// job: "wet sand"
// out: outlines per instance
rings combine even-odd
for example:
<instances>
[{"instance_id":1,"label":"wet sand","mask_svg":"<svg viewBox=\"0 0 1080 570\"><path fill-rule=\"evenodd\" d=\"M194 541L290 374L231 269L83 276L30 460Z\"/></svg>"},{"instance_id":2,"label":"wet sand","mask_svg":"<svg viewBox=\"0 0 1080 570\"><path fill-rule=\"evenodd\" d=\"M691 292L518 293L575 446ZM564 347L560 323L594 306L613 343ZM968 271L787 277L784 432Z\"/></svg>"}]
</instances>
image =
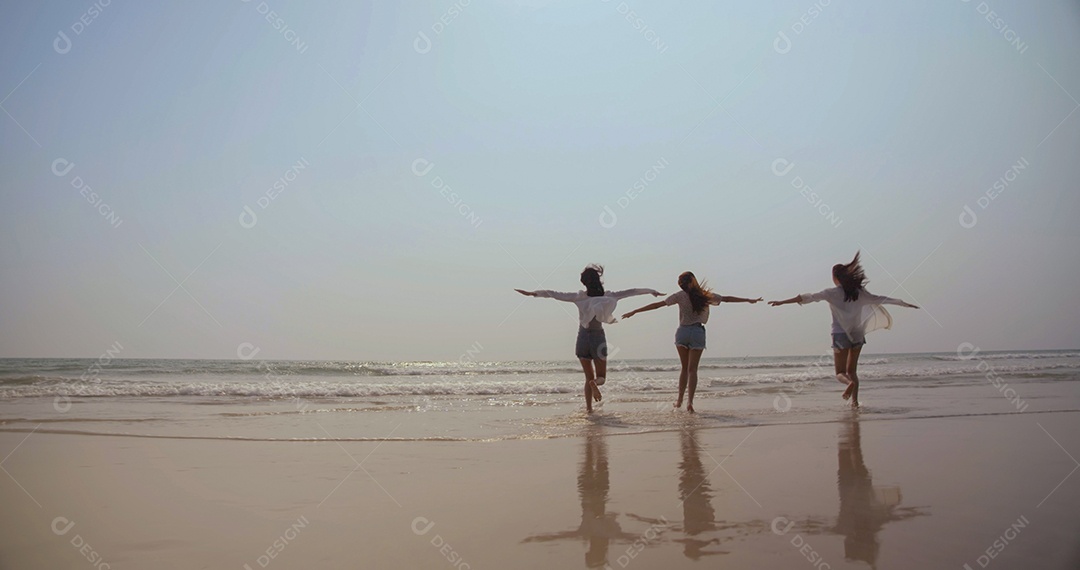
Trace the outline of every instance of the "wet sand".
<instances>
[{"instance_id":1,"label":"wet sand","mask_svg":"<svg viewBox=\"0 0 1080 570\"><path fill-rule=\"evenodd\" d=\"M1080 454L1080 412L873 420L846 414L826 423L701 429L689 415L682 430L622 435L609 418L599 418L583 437L489 442L269 442L131 438L37 433L1 433L3 514L0 523L0 568L454 568L459 569L585 567L638 568L764 567L771 568L1076 568L1080 560L1080 475L1073 474Z\"/></svg>"}]
</instances>

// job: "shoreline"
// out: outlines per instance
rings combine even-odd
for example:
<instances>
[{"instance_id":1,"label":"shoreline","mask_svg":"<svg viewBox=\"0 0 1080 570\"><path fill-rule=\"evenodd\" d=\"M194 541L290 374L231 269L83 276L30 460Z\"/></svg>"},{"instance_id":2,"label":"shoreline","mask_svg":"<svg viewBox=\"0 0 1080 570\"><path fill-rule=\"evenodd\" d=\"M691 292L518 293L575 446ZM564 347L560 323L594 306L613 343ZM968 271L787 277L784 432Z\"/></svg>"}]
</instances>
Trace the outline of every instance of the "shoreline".
<instances>
[{"instance_id":1,"label":"shoreline","mask_svg":"<svg viewBox=\"0 0 1080 570\"><path fill-rule=\"evenodd\" d=\"M717 556L736 566L864 568L870 559L880 568L957 567L975 562L1019 515L1031 523L994 558L998 567L1068 568L1080 520L1072 507L1080 500L1080 481L1065 477L1074 466L1066 452L1080 447L1080 412L1051 411L957 417L742 426L724 430L698 427L621 437L613 427L598 423L579 437L483 442L322 441L318 442L226 442L0 432L0 446L9 457L4 468L27 491L3 482L10 509L0 525L5 563L14 567L80 567L93 562L50 526L62 516L98 556L97 567L256 568L262 555L276 568L400 567L445 568L591 566L605 563L612 567L690 567L703 558ZM280 541L302 516L307 523Z\"/></svg>"}]
</instances>

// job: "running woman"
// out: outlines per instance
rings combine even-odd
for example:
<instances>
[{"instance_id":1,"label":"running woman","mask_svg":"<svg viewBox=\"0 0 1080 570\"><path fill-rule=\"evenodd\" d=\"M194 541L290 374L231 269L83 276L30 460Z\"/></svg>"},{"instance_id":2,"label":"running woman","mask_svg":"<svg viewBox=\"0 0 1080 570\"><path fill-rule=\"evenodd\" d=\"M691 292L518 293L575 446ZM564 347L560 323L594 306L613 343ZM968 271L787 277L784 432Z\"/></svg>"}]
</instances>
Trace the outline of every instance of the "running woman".
<instances>
[{"instance_id":1,"label":"running woman","mask_svg":"<svg viewBox=\"0 0 1080 570\"><path fill-rule=\"evenodd\" d=\"M699 283L692 272L687 271L678 276L678 284L681 290L670 295L663 301L656 302L634 310L623 315L624 320L635 314L677 304L679 308L679 319L680 325L676 331L675 342L681 364L677 402L673 405L676 409L681 408L686 390L689 385L687 397L687 412L695 412L693 402L698 380L698 368L701 357L706 346L706 336L705 325L709 318L709 306L734 302L756 303L762 300L718 295L705 286Z\"/></svg>"},{"instance_id":2,"label":"running woman","mask_svg":"<svg viewBox=\"0 0 1080 570\"><path fill-rule=\"evenodd\" d=\"M832 276L835 287L818 292L799 295L785 300L768 302L772 307L795 303L804 304L819 301L828 301L832 315L832 345L837 379L848 386L841 397L845 400L850 399L852 407L858 407L859 378L857 372L858 361L862 348L866 344L865 333L882 328L891 329L892 318L882 305L889 304L918 309L920 307L902 300L873 294L865 290L864 285L868 280L860 263L860 253L858 252L850 263L833 265Z\"/></svg>"},{"instance_id":3,"label":"running woman","mask_svg":"<svg viewBox=\"0 0 1080 570\"><path fill-rule=\"evenodd\" d=\"M640 288L609 292L605 291L602 280L603 266L591 264L582 271L580 279L586 290L574 293L545 290L529 291L514 289L525 296L550 298L575 303L579 313L579 326L575 352L582 366L585 377L584 394L587 414L593 412L593 401L600 401L602 397L599 387L606 382L606 363L608 351L603 323L613 323L617 321L613 315L618 300L635 295L651 294L655 296L664 295L654 289Z\"/></svg>"}]
</instances>

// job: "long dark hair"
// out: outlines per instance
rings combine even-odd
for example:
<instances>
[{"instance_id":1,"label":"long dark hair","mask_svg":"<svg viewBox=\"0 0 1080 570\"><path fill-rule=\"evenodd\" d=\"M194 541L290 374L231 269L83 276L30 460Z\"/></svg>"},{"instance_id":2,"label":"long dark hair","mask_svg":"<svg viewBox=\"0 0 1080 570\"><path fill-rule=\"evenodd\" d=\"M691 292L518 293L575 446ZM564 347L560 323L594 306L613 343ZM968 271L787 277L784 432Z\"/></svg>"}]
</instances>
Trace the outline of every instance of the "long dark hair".
<instances>
[{"instance_id":1,"label":"long dark hair","mask_svg":"<svg viewBox=\"0 0 1080 570\"><path fill-rule=\"evenodd\" d=\"M845 301L854 301L858 300L860 291L868 280L860 263L860 252L857 252L855 256L851 262L847 264L837 264L833 266L832 272L833 276L840 284L844 291L845 297Z\"/></svg>"},{"instance_id":2,"label":"long dark hair","mask_svg":"<svg viewBox=\"0 0 1080 570\"><path fill-rule=\"evenodd\" d=\"M586 287L587 296L594 297L599 296L603 296L605 293L602 281L603 270L603 266L596 264L589 264L582 272L580 278L581 283Z\"/></svg>"},{"instance_id":3,"label":"long dark hair","mask_svg":"<svg viewBox=\"0 0 1080 570\"><path fill-rule=\"evenodd\" d=\"M694 274L690 271L686 271L679 276L678 281L679 287L688 294L692 308L695 313L701 312L709 303L712 297L712 291L703 284L699 284Z\"/></svg>"}]
</instances>

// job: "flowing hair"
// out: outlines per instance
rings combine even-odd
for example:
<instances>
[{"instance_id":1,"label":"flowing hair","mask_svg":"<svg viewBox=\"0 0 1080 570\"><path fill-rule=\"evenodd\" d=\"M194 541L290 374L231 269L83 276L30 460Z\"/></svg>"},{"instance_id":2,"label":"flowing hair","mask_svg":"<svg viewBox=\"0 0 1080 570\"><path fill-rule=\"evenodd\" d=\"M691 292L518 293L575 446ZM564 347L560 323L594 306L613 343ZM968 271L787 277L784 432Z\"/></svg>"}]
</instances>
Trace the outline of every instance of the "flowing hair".
<instances>
[{"instance_id":1,"label":"flowing hair","mask_svg":"<svg viewBox=\"0 0 1080 570\"><path fill-rule=\"evenodd\" d=\"M868 280L860 263L860 252L857 252L855 256L851 262L846 264L837 264L833 266L832 272L833 276L840 284L844 291L845 301L857 301L860 293L864 285Z\"/></svg>"},{"instance_id":2,"label":"flowing hair","mask_svg":"<svg viewBox=\"0 0 1080 570\"><path fill-rule=\"evenodd\" d=\"M700 313L710 302L712 298L712 292L708 287L703 284L699 284L694 274L690 271L686 271L679 276L678 281L679 288L688 294L692 308L694 313Z\"/></svg>"},{"instance_id":3,"label":"flowing hair","mask_svg":"<svg viewBox=\"0 0 1080 570\"><path fill-rule=\"evenodd\" d=\"M591 297L604 296L605 293L602 280L603 270L603 266L596 264L589 264L582 272L580 278L581 283L586 287L587 296Z\"/></svg>"}]
</instances>

